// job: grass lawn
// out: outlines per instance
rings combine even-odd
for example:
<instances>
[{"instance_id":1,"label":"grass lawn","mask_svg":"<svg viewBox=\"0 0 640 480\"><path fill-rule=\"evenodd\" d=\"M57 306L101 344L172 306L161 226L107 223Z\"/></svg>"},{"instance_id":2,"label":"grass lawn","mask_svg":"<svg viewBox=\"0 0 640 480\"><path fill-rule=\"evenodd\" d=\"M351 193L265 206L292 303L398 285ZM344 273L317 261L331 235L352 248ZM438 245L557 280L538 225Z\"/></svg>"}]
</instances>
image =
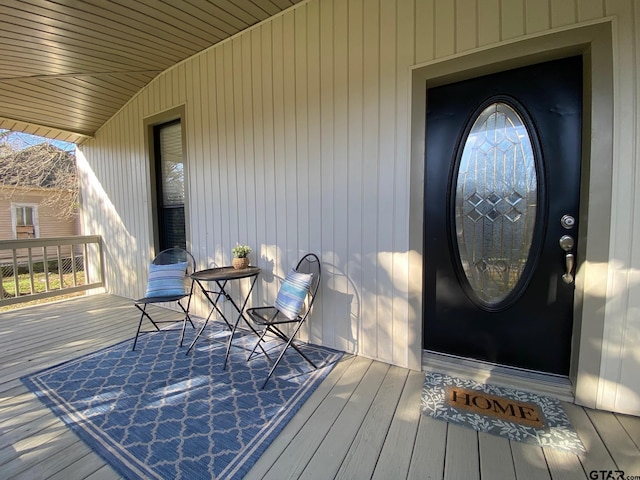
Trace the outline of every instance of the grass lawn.
<instances>
[{"instance_id":1,"label":"grass lawn","mask_svg":"<svg viewBox=\"0 0 640 480\"><path fill-rule=\"evenodd\" d=\"M0 307L0 311L16 308L21 308L31 304L55 301L65 297L72 296L83 295L85 292L66 294L62 291L60 296L50 298L35 300L33 302L23 303ZM18 276L18 281L19 295L27 295L31 294L31 286L29 274L23 274ZM15 297L15 280L12 275L11 277L3 277L2 285L5 297ZM34 273L33 277L34 289L34 293L39 293L47 291L44 273ZM56 273L49 273L49 286L48 291L60 290L60 276ZM67 273L62 275L63 288L73 287L73 273ZM85 278L84 271L76 271L76 285L80 286L85 284Z\"/></svg>"}]
</instances>

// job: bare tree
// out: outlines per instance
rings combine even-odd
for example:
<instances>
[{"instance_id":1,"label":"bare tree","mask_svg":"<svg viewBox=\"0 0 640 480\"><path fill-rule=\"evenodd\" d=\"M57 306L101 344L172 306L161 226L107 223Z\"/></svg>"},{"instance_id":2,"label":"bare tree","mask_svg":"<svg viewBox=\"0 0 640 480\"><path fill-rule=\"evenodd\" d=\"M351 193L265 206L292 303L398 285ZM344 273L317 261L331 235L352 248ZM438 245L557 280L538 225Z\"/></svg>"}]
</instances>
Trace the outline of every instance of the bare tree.
<instances>
[{"instance_id":1,"label":"bare tree","mask_svg":"<svg viewBox=\"0 0 640 480\"><path fill-rule=\"evenodd\" d=\"M0 184L10 188L3 189L5 198L12 197L17 194L35 190L47 189L49 193L43 199L41 205L52 207L55 217L62 219L69 219L78 214L79 196L78 181L76 169L75 156L70 152L61 149L49 143L41 143L21 148L15 144L15 132L5 131L0 131Z\"/></svg>"},{"instance_id":2,"label":"bare tree","mask_svg":"<svg viewBox=\"0 0 640 480\"><path fill-rule=\"evenodd\" d=\"M0 130L0 158L3 158L11 153L12 150L9 144L9 139L12 132L7 130Z\"/></svg>"}]
</instances>

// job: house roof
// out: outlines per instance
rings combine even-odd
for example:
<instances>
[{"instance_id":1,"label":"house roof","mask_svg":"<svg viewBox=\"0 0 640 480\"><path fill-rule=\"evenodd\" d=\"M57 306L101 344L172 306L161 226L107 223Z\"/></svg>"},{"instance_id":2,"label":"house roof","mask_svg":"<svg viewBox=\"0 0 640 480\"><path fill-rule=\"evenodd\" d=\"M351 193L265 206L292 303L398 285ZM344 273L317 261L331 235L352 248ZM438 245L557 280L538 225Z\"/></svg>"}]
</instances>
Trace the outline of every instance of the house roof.
<instances>
[{"instance_id":1,"label":"house roof","mask_svg":"<svg viewBox=\"0 0 640 480\"><path fill-rule=\"evenodd\" d=\"M189 57L237 33L290 7L300 0L0 0L0 128L25 132L80 144L91 136L131 98L161 72Z\"/></svg>"}]
</instances>

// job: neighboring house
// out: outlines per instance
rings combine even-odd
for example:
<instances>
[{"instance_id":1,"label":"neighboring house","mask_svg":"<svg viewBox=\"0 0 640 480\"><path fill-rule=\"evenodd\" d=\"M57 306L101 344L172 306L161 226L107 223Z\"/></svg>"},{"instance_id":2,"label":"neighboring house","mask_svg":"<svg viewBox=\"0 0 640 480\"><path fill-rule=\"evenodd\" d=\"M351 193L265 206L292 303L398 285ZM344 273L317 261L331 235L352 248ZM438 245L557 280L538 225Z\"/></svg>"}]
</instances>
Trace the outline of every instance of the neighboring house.
<instances>
[{"instance_id":1,"label":"neighboring house","mask_svg":"<svg viewBox=\"0 0 640 480\"><path fill-rule=\"evenodd\" d=\"M81 230L79 215L77 208L77 177L75 171L75 156L52 145L37 145L16 152L12 155L0 159L0 240L19 240L39 238L65 237L79 235ZM2 250L0 254L0 263L7 264L13 261L11 250ZM28 253L26 249L18 249L16 253L19 264L26 260ZM40 247L31 252L32 260L42 258L44 254ZM71 255L70 247L66 246L60 249L60 254L65 258ZM59 253L50 249L47 253L48 258L54 258ZM76 191L71 190L69 185L76 186Z\"/></svg>"},{"instance_id":2,"label":"neighboring house","mask_svg":"<svg viewBox=\"0 0 640 480\"><path fill-rule=\"evenodd\" d=\"M10 156L0 160L0 233L0 240L59 237L78 235L80 231L79 217L78 213L69 213L70 206L75 202L78 194L68 190L69 179L61 179L68 174L75 178L75 160L73 155L50 145L25 148ZM43 155L56 156L62 160L58 162L49 162L46 167L53 171L41 171L42 165L40 160ZM37 150L37 155L31 155ZM56 172L56 167L61 172Z\"/></svg>"},{"instance_id":3,"label":"neighboring house","mask_svg":"<svg viewBox=\"0 0 640 480\"><path fill-rule=\"evenodd\" d=\"M56 216L56 207L48 204L53 195L59 196L61 192L55 192L48 188L36 189L32 188L10 187L0 185L0 240L61 237L80 235L79 215L66 219L61 219Z\"/></svg>"}]
</instances>

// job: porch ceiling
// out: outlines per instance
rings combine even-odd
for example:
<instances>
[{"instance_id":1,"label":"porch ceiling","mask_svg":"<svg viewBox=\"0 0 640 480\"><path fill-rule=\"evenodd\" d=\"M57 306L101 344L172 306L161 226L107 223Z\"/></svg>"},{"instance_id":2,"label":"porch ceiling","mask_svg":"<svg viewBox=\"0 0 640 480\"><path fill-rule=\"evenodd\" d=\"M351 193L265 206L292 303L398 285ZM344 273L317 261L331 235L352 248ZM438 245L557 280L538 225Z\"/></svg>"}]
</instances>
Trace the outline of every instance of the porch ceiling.
<instances>
[{"instance_id":1,"label":"porch ceiling","mask_svg":"<svg viewBox=\"0 0 640 480\"><path fill-rule=\"evenodd\" d=\"M160 73L175 64L303 0L7 0L0 1L0 128L20 131L81 144L92 135L134 95Z\"/></svg>"}]
</instances>

